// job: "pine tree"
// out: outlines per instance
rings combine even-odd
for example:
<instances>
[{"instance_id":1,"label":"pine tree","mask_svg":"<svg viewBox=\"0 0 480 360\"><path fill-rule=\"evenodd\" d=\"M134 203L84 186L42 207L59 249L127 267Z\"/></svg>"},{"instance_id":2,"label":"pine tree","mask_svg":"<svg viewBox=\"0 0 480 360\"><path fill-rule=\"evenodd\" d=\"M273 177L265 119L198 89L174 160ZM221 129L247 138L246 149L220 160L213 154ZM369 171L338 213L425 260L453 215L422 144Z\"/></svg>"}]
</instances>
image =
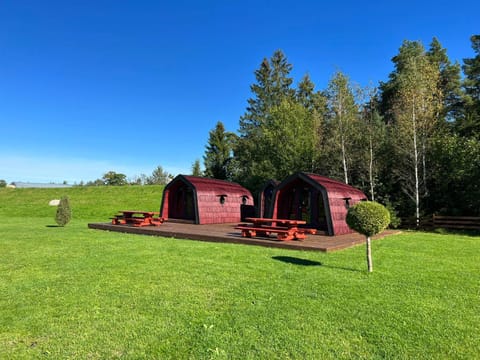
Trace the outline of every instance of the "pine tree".
<instances>
[{"instance_id":1,"label":"pine tree","mask_svg":"<svg viewBox=\"0 0 480 360\"><path fill-rule=\"evenodd\" d=\"M430 61L437 67L439 72L440 90L443 105L441 109L440 117L448 122L452 122L457 118L461 116L462 109L463 93L461 87L461 82L460 65L456 61L453 65L448 57L445 47L443 48L437 38L433 38L429 49L426 54Z\"/></svg>"},{"instance_id":2,"label":"pine tree","mask_svg":"<svg viewBox=\"0 0 480 360\"><path fill-rule=\"evenodd\" d=\"M467 96L464 105L466 111L464 118L460 120L457 127L462 135L480 137L480 35L474 35L471 37L472 47L477 56L471 58L463 59L464 64L462 67L465 77L463 85Z\"/></svg>"},{"instance_id":3,"label":"pine tree","mask_svg":"<svg viewBox=\"0 0 480 360\"><path fill-rule=\"evenodd\" d=\"M194 163L192 165L192 176L201 176L203 175L201 169L200 160L198 159L196 159Z\"/></svg>"},{"instance_id":4,"label":"pine tree","mask_svg":"<svg viewBox=\"0 0 480 360\"><path fill-rule=\"evenodd\" d=\"M327 101L325 95L319 91L315 91L315 85L310 78L310 77L307 73L302 79L298 85L296 91L295 97L297 102L301 104L307 110L315 113L319 116L322 117L326 114L327 110Z\"/></svg>"},{"instance_id":5,"label":"pine tree","mask_svg":"<svg viewBox=\"0 0 480 360\"><path fill-rule=\"evenodd\" d=\"M233 145L235 138L234 134L226 131L223 123L218 121L214 129L209 132L209 137L204 156L205 176L223 180L231 180L233 171L232 167Z\"/></svg>"},{"instance_id":6,"label":"pine tree","mask_svg":"<svg viewBox=\"0 0 480 360\"><path fill-rule=\"evenodd\" d=\"M259 126L265 122L271 108L280 104L283 99L293 97L294 91L290 88L293 80L289 75L292 70L292 65L288 63L287 58L281 50L275 51L270 60L265 58L262 62L259 69L255 71L255 77L257 82L251 86L251 91L255 97L248 99L248 106L245 113L240 120L240 127L239 131L242 136L247 136L256 131Z\"/></svg>"},{"instance_id":7,"label":"pine tree","mask_svg":"<svg viewBox=\"0 0 480 360\"><path fill-rule=\"evenodd\" d=\"M165 185L169 183L173 178L174 176L163 169L163 167L159 165L153 171L151 176L150 176L146 179L146 183L149 185Z\"/></svg>"},{"instance_id":8,"label":"pine tree","mask_svg":"<svg viewBox=\"0 0 480 360\"><path fill-rule=\"evenodd\" d=\"M55 219L56 223L60 226L65 226L71 219L71 210L69 202L69 198L65 196L61 198L60 202L57 208Z\"/></svg>"},{"instance_id":9,"label":"pine tree","mask_svg":"<svg viewBox=\"0 0 480 360\"><path fill-rule=\"evenodd\" d=\"M396 95L398 91L398 83L399 85L398 77L403 71L408 61L408 59L423 55L425 50L420 41L409 41L405 40L402 44L397 55L392 58L395 69L389 75L389 80L386 82L380 82L380 97L379 110L384 119L387 124L392 124L395 119L394 111L395 107Z\"/></svg>"},{"instance_id":10,"label":"pine tree","mask_svg":"<svg viewBox=\"0 0 480 360\"><path fill-rule=\"evenodd\" d=\"M235 144L235 159L238 163L238 173L235 179L251 189L256 188L270 176L271 167L268 161L270 150L265 144L263 130L271 114L272 109L279 106L285 100L294 100L295 92L291 87L293 80L289 75L292 70L292 65L288 63L287 58L281 50L276 50L270 59L264 59L259 68L255 72L256 83L250 86L254 97L248 99L248 105L245 114L240 118L239 137Z\"/></svg>"}]
</instances>

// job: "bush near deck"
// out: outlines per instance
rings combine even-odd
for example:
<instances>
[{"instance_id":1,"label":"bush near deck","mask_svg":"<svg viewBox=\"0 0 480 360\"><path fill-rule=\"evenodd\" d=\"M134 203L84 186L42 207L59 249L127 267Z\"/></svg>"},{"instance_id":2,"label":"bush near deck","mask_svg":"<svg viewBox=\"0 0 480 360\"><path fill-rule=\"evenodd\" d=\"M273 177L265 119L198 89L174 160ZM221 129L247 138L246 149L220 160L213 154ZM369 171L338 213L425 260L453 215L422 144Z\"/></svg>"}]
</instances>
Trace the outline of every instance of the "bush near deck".
<instances>
[{"instance_id":1,"label":"bush near deck","mask_svg":"<svg viewBox=\"0 0 480 360\"><path fill-rule=\"evenodd\" d=\"M150 197L158 196L158 190L127 187L110 189L75 189L65 194L70 197L74 217L67 228L52 227L54 209L48 207L48 201L54 197L32 190L16 193L0 190L0 357L24 359L37 358L173 358L217 359L392 358L476 358L480 350L480 342L477 335L480 328L478 266L480 242L478 237L446 235L411 232L373 242L377 270L369 276L365 271L363 246L329 254L284 250L242 245L209 243L105 232L88 229L86 225L91 219L101 221L125 206L146 209L159 206L159 200L144 199L146 190ZM25 214L26 207L37 216Z\"/></svg>"}]
</instances>

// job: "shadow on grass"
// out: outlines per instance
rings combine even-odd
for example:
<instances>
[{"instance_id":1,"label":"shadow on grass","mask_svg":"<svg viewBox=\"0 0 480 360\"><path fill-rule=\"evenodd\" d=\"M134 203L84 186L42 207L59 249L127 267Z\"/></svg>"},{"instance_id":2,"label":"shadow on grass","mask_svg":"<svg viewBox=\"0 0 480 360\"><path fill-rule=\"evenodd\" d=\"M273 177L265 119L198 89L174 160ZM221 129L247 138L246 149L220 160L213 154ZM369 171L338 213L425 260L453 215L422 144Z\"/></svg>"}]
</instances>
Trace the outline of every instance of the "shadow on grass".
<instances>
[{"instance_id":1,"label":"shadow on grass","mask_svg":"<svg viewBox=\"0 0 480 360\"><path fill-rule=\"evenodd\" d=\"M322 266L321 262L298 258L294 257L284 256L273 256L272 259L292 264L306 266Z\"/></svg>"},{"instance_id":2,"label":"shadow on grass","mask_svg":"<svg viewBox=\"0 0 480 360\"><path fill-rule=\"evenodd\" d=\"M326 265L320 262L311 260L293 257L287 256L273 256L272 259L279 261L296 265L305 266L321 266L325 268L337 269L355 272L362 272L361 270L352 268L336 266Z\"/></svg>"},{"instance_id":3,"label":"shadow on grass","mask_svg":"<svg viewBox=\"0 0 480 360\"><path fill-rule=\"evenodd\" d=\"M57 225L46 225L47 228L56 228L61 227L63 226Z\"/></svg>"}]
</instances>

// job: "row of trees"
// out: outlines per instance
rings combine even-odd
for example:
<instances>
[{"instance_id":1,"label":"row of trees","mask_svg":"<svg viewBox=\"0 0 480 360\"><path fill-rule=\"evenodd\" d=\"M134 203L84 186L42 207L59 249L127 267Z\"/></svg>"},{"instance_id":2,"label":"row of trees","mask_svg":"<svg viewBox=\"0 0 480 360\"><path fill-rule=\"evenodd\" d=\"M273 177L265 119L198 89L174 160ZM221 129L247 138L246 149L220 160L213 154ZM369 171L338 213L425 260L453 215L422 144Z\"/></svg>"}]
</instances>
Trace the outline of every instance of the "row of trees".
<instances>
[{"instance_id":1,"label":"row of trees","mask_svg":"<svg viewBox=\"0 0 480 360\"><path fill-rule=\"evenodd\" d=\"M81 183L77 185L82 186L111 186L134 185L164 185L171 181L174 176L163 169L162 166L157 166L153 171L151 175L149 176L142 174L131 179L128 179L126 175L122 173L118 173L114 171L109 171L104 174L103 177L86 183Z\"/></svg>"},{"instance_id":2,"label":"row of trees","mask_svg":"<svg viewBox=\"0 0 480 360\"><path fill-rule=\"evenodd\" d=\"M75 186L112 186L135 185L166 185L175 177L163 169L162 166L157 166L150 176L143 174L129 178L125 174L112 171L105 172L102 177L92 181L76 183ZM200 160L196 160L192 167L192 175L197 176L203 176L204 174L201 170ZM7 186L7 182L0 178L0 188ZM65 180L63 184L68 184Z\"/></svg>"},{"instance_id":3,"label":"row of trees","mask_svg":"<svg viewBox=\"0 0 480 360\"><path fill-rule=\"evenodd\" d=\"M463 215L480 215L480 188L477 184L480 171L480 34L470 38L476 57L464 59L462 67L458 62L452 63L438 40L434 38L427 50L420 41L404 41L393 61L394 68L387 81L379 83L377 87L361 87L352 83L347 75L339 71L335 73L324 90L318 91L310 77L306 74L295 88L290 74L293 68L282 51L276 51L270 59L264 59L255 73L256 82L251 87L252 94L236 133L228 132L220 121L210 132L204 158L205 176L236 181L256 192L267 179L281 179L297 170L319 173L363 189L370 199L394 205L403 216L414 215L418 219L423 214L435 212Z\"/></svg>"}]
</instances>

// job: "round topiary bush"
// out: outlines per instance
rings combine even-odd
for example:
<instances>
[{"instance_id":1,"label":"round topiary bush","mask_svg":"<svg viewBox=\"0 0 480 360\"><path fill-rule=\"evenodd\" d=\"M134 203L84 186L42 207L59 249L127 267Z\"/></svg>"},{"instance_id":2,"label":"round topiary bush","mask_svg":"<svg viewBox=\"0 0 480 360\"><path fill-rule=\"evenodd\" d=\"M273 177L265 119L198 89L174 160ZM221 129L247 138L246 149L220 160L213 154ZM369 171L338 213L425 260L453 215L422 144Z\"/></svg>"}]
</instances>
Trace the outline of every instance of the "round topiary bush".
<instances>
[{"instance_id":1,"label":"round topiary bush","mask_svg":"<svg viewBox=\"0 0 480 360\"><path fill-rule=\"evenodd\" d=\"M387 208L378 203L370 201L363 202L360 202L349 208L346 219L348 226L352 229L366 236L367 257L368 272L373 272L373 264L371 254L371 244L370 237L381 232L386 229L390 222L390 214Z\"/></svg>"},{"instance_id":2,"label":"round topiary bush","mask_svg":"<svg viewBox=\"0 0 480 360\"><path fill-rule=\"evenodd\" d=\"M356 204L350 208L347 214L346 222L350 228L368 237L372 236L381 232L386 229L390 222L390 213L384 206L376 202L368 201L364 201Z\"/></svg>"}]
</instances>

